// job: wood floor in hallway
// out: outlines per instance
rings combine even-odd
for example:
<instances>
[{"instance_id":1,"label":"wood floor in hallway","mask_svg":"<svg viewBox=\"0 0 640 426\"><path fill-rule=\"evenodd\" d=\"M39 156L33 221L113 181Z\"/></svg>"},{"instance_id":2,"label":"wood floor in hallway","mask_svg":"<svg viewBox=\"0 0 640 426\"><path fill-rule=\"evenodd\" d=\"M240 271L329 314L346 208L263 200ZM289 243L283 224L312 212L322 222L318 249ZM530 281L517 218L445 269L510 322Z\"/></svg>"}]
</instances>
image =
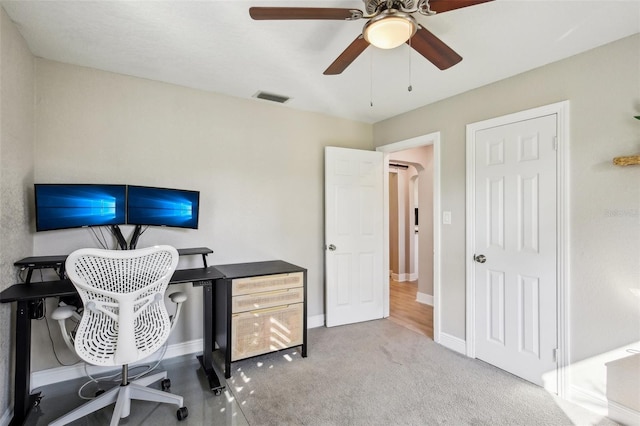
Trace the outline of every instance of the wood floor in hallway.
<instances>
[{"instance_id":1,"label":"wood floor in hallway","mask_svg":"<svg viewBox=\"0 0 640 426\"><path fill-rule=\"evenodd\" d=\"M396 323L433 339L433 307L416 301L417 291L417 281L407 282L398 282L390 280L390 314L389 319Z\"/></svg>"}]
</instances>

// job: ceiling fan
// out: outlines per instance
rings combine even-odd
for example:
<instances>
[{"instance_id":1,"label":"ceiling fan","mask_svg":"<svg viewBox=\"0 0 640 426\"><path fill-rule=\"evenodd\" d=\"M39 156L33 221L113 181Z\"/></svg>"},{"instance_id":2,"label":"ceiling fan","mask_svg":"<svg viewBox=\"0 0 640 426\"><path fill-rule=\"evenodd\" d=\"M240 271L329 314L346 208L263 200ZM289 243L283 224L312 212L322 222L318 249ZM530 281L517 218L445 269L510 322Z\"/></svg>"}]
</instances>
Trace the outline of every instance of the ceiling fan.
<instances>
[{"instance_id":1,"label":"ceiling fan","mask_svg":"<svg viewBox=\"0 0 640 426\"><path fill-rule=\"evenodd\" d=\"M405 42L440 69L445 70L461 61L462 57L437 37L418 23L412 15L416 12L427 16L488 2L493 0L363 0L366 13L358 9L297 7L250 7L249 14L255 20L350 20L367 19L362 32L338 57L324 72L325 75L335 75L343 72L370 44L385 49L397 47Z\"/></svg>"}]
</instances>

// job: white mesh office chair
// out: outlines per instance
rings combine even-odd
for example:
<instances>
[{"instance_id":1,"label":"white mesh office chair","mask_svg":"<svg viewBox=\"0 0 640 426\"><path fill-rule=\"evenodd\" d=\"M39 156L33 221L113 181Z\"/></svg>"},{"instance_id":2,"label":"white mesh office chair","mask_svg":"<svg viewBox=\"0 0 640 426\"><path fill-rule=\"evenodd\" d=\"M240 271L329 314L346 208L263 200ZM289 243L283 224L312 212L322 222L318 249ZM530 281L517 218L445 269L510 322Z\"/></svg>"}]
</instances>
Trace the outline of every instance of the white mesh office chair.
<instances>
[{"instance_id":1,"label":"white mesh office chair","mask_svg":"<svg viewBox=\"0 0 640 426\"><path fill-rule=\"evenodd\" d=\"M168 338L172 325L164 303L164 294L178 261L177 249L169 246L157 246L138 250L118 251L95 249L80 249L68 256L65 266L68 276L80 294L84 308L73 342L76 353L86 362L100 366L122 366L122 380L121 385L107 391L51 423L51 425L63 425L115 403L111 426L117 426L120 419L130 415L130 401L134 399L174 404L178 407L177 416L180 421L188 416L188 410L183 405L183 397L159 390L147 388L151 384L163 379L162 388L168 388L166 371L128 383L128 365L150 355L159 349ZM72 310L64 308L53 315L61 324L66 341L72 341L64 327L64 319L72 315ZM171 296L181 302L187 297L180 293ZM179 303L172 324L179 315Z\"/></svg>"}]
</instances>

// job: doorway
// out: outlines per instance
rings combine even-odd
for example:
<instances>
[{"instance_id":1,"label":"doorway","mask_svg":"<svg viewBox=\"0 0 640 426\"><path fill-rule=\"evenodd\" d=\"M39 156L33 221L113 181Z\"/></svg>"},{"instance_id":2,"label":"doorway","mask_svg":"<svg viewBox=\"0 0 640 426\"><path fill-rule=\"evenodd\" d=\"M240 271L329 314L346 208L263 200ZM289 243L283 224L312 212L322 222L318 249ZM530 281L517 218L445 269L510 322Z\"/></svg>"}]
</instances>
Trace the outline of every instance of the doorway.
<instances>
[{"instance_id":1,"label":"doorway","mask_svg":"<svg viewBox=\"0 0 640 426\"><path fill-rule=\"evenodd\" d=\"M385 253L386 270L390 271L385 288L385 316L395 320L399 316L393 314L392 308L398 309L398 303L407 310L403 313L405 325L415 326L412 322L411 315L426 316L430 319L427 334L438 343L440 338L439 321L440 251L440 227L439 223L440 209L440 133L434 133L376 148L385 154L384 160L385 168L384 178L385 210L384 227L385 247L391 247L391 229L400 225L404 225L403 237L393 242L394 246L400 244L400 252L404 246L404 255L399 266L394 265L396 272L391 266L391 249ZM410 184L412 175L404 177L406 184L402 198L405 207L399 223L391 220L391 209L392 205L390 186L395 184L390 163L405 166L415 169L417 178L414 183L421 188L416 197ZM417 218L418 226L418 240L414 242L415 207L411 202L417 198L418 210ZM421 147L428 153L428 159L419 159ZM420 253L417 261L412 261L412 254Z\"/></svg>"},{"instance_id":2,"label":"doorway","mask_svg":"<svg viewBox=\"0 0 640 426\"><path fill-rule=\"evenodd\" d=\"M390 312L389 319L407 328L433 339L433 304L432 257L426 257L422 263L419 253L422 244L424 252L432 252L433 240L432 221L423 221L420 227L420 211L432 209L433 198L432 193L432 177L433 147L428 145L392 153L389 157L389 236L390 278L389 282L390 292ZM429 272L420 277L420 263L426 264L422 267ZM430 240L420 242L426 238Z\"/></svg>"}]
</instances>

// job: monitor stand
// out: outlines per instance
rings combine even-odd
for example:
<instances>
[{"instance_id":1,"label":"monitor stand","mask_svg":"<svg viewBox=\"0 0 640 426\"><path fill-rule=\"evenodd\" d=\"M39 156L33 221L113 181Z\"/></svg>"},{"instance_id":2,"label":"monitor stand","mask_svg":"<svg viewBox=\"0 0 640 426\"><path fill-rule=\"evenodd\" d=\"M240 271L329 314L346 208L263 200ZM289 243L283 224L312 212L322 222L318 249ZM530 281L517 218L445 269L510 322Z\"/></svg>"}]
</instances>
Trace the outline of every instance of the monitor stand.
<instances>
[{"instance_id":1,"label":"monitor stand","mask_svg":"<svg viewBox=\"0 0 640 426\"><path fill-rule=\"evenodd\" d=\"M118 225L111 225L111 231L117 241L118 245L121 250L132 250L136 248L139 238L142 232L142 225L136 225L130 241L128 244L121 231Z\"/></svg>"},{"instance_id":2,"label":"monitor stand","mask_svg":"<svg viewBox=\"0 0 640 426\"><path fill-rule=\"evenodd\" d=\"M127 250L128 248L127 243L118 225L112 225L111 228L112 233L115 237L121 250Z\"/></svg>"},{"instance_id":3,"label":"monitor stand","mask_svg":"<svg viewBox=\"0 0 640 426\"><path fill-rule=\"evenodd\" d=\"M142 226L140 225L136 225L129 244L129 249L131 250L136 249L137 244L139 237L141 234Z\"/></svg>"}]
</instances>

